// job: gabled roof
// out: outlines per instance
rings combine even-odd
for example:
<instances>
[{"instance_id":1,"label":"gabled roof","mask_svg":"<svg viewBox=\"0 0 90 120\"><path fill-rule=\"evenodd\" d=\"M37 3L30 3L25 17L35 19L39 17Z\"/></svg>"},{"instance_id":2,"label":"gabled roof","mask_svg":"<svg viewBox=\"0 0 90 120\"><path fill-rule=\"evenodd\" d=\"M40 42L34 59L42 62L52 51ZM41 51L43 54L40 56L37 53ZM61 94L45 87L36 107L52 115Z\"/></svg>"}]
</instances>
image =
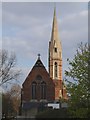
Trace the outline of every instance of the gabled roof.
<instances>
[{"instance_id":1,"label":"gabled roof","mask_svg":"<svg viewBox=\"0 0 90 120\"><path fill-rule=\"evenodd\" d=\"M41 60L39 59L41 58L38 58L34 66L32 67L44 67L44 66Z\"/></svg>"},{"instance_id":2,"label":"gabled roof","mask_svg":"<svg viewBox=\"0 0 90 120\"><path fill-rule=\"evenodd\" d=\"M40 58L40 56L38 56L38 58L31 70L25 80L23 84L21 85L23 85L27 82L25 81L29 81L27 80L31 81L35 79L37 75L41 75L42 76L43 74L43 79L48 76L48 79L50 79L49 73L47 71Z\"/></svg>"}]
</instances>

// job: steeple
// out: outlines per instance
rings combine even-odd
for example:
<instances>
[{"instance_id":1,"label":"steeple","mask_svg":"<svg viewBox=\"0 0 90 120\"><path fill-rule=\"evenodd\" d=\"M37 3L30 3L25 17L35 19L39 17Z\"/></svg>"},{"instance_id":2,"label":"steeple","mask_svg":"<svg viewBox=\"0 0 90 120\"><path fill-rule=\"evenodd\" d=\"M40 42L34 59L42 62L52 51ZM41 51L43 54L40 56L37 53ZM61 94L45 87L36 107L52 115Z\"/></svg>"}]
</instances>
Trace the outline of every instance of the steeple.
<instances>
[{"instance_id":1,"label":"steeple","mask_svg":"<svg viewBox=\"0 0 90 120\"><path fill-rule=\"evenodd\" d=\"M58 28L57 24L56 11L56 7L54 7L54 11L53 20L52 29L51 40L55 40L58 39Z\"/></svg>"},{"instance_id":2,"label":"steeple","mask_svg":"<svg viewBox=\"0 0 90 120\"><path fill-rule=\"evenodd\" d=\"M55 100L59 100L62 95L62 51L61 42L59 38L59 34L57 22L56 13L56 8L54 8L54 12L53 21L52 27L51 40L49 43L49 57L48 62L49 64L48 69L49 67L49 72L50 76L55 84Z\"/></svg>"},{"instance_id":3,"label":"steeple","mask_svg":"<svg viewBox=\"0 0 90 120\"><path fill-rule=\"evenodd\" d=\"M57 21L56 14L56 6L54 9L53 22L52 26L51 41L49 43L49 73L51 78L53 79L62 80L62 53L61 42L59 38Z\"/></svg>"}]
</instances>

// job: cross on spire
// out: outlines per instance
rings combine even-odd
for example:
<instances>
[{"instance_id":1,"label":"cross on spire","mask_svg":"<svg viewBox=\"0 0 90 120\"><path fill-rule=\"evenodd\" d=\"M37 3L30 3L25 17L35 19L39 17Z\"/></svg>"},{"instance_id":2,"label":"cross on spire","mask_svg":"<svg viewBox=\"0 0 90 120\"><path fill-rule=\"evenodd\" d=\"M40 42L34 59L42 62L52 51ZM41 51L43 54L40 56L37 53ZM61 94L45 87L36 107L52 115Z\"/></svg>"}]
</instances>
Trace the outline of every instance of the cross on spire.
<instances>
[{"instance_id":1,"label":"cross on spire","mask_svg":"<svg viewBox=\"0 0 90 120\"><path fill-rule=\"evenodd\" d=\"M39 52L38 57L38 59L40 59L40 55L41 56Z\"/></svg>"}]
</instances>

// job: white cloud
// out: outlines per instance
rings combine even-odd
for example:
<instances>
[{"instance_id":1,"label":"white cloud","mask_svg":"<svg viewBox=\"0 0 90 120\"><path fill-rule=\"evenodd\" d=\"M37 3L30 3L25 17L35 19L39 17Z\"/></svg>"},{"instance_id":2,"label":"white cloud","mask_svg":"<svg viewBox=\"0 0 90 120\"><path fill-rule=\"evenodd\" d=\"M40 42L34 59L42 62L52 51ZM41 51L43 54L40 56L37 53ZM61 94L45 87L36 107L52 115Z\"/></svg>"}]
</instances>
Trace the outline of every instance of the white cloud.
<instances>
[{"instance_id":1,"label":"white cloud","mask_svg":"<svg viewBox=\"0 0 90 120\"><path fill-rule=\"evenodd\" d=\"M35 25L39 24L40 20L39 19L34 17L35 16L25 15L21 14L23 15L16 14L12 14L14 13L3 10L3 17L2 18L4 22L4 24L8 24L7 23L11 25L15 25L19 27L25 27L25 28L29 26L33 27L32 26L32 21L34 25Z\"/></svg>"},{"instance_id":2,"label":"white cloud","mask_svg":"<svg viewBox=\"0 0 90 120\"><path fill-rule=\"evenodd\" d=\"M25 55L27 59L28 58L35 58L39 51L40 53L41 51L42 55L46 55L44 54L46 53L44 49L46 44L48 45L48 43L47 43L49 38L47 36L47 39L45 38L45 34L48 34L49 35L48 31L49 25L49 23L45 24L47 23L41 24L43 20L39 18L34 19L36 18L33 16L32 18L29 14L28 16L26 15L19 16L16 14L11 13L13 12L9 12L4 10L3 13L3 35L4 33L3 38L3 47L10 50L11 52L11 50L15 50L17 54L21 54L20 55L24 57ZM7 33L7 27L8 25L9 29L10 34ZM43 43L44 40L44 45ZM19 53L18 52L19 50Z\"/></svg>"},{"instance_id":3,"label":"white cloud","mask_svg":"<svg viewBox=\"0 0 90 120\"><path fill-rule=\"evenodd\" d=\"M73 29L74 31L83 27L85 27L86 28L88 24L88 12L89 11L85 10L83 11L82 11L78 13L69 14L65 17L60 20L61 21L58 20L61 25L62 29L65 28L65 30L69 30L68 29L72 31Z\"/></svg>"},{"instance_id":4,"label":"white cloud","mask_svg":"<svg viewBox=\"0 0 90 120\"><path fill-rule=\"evenodd\" d=\"M60 22L59 20L59 25L61 29L59 32L60 33L60 37L62 42L63 58L63 75L64 73L65 68L66 70L68 69L67 58L69 58L71 60L74 56L76 54L76 50L78 47L78 45L81 41L85 43L86 42L88 42L88 11L86 10L81 10L83 11L79 11L78 13L69 14L63 18L62 18Z\"/></svg>"},{"instance_id":5,"label":"white cloud","mask_svg":"<svg viewBox=\"0 0 90 120\"><path fill-rule=\"evenodd\" d=\"M71 20L81 16L82 17L83 16L87 16L88 14L88 10L84 10L77 13L69 14L63 19L67 20Z\"/></svg>"},{"instance_id":6,"label":"white cloud","mask_svg":"<svg viewBox=\"0 0 90 120\"><path fill-rule=\"evenodd\" d=\"M88 15L88 12L89 11L85 10L79 13L81 14L79 15L86 16Z\"/></svg>"},{"instance_id":7,"label":"white cloud","mask_svg":"<svg viewBox=\"0 0 90 120\"><path fill-rule=\"evenodd\" d=\"M62 42L67 43L65 44L70 46L69 47L78 43L82 41L88 42L88 12L86 11L81 11L80 13L76 14L72 14L67 16L66 18L62 19L63 20L59 23L61 28L60 34L61 33L60 35L62 39ZM73 43L71 44L66 44L68 43Z\"/></svg>"}]
</instances>

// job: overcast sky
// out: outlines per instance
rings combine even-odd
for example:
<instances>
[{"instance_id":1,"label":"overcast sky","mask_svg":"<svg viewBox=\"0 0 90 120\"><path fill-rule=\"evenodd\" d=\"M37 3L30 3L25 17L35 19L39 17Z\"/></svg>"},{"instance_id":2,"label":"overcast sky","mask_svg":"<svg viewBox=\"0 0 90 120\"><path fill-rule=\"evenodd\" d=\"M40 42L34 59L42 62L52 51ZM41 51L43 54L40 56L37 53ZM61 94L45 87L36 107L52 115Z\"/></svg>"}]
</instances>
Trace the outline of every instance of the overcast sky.
<instances>
[{"instance_id":1,"label":"overcast sky","mask_svg":"<svg viewBox=\"0 0 90 120\"><path fill-rule=\"evenodd\" d=\"M22 79L20 80L23 82L28 74L35 63L37 59L37 54L40 53L41 55L41 59L47 70L48 70L48 44L51 38L52 22L53 19L54 3L46 2L47 3L42 2L42 3L37 2L33 3L29 2L18 2L12 3L8 2L2 4L2 38L3 42L2 47L7 50L11 52L12 51L14 51L17 57L17 59L18 65L17 63L18 68L22 69L23 75ZM88 40L88 3L86 2L72 2L74 3L68 2L58 2L60 3L56 3L56 12L58 24L59 34L62 45L63 68L63 78L64 76L64 70L68 68L67 59L68 58L72 59L80 42L86 43Z\"/></svg>"}]
</instances>

